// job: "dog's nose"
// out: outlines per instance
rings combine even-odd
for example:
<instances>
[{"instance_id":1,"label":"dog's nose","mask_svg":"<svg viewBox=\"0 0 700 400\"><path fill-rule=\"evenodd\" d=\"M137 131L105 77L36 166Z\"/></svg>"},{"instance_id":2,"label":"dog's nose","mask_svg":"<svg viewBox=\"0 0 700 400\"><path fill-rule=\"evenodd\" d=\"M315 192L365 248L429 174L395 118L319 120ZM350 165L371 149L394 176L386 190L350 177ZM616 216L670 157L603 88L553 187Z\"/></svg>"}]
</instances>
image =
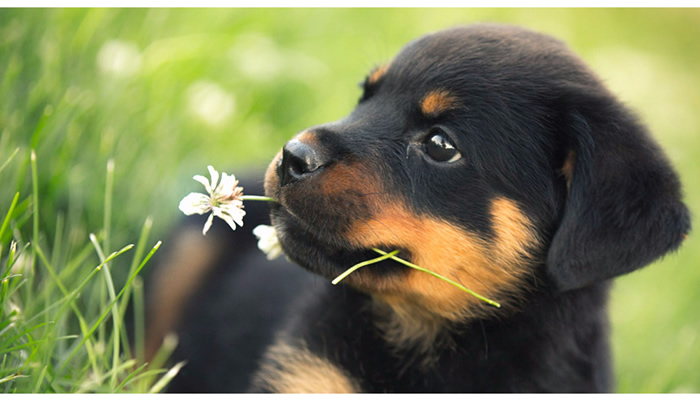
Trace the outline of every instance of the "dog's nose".
<instances>
[{"instance_id":1,"label":"dog's nose","mask_svg":"<svg viewBox=\"0 0 700 400\"><path fill-rule=\"evenodd\" d=\"M295 138L287 142L283 148L283 152L277 167L277 173L282 186L295 182L307 175L326 165L328 161L327 157L318 149L313 146Z\"/></svg>"}]
</instances>

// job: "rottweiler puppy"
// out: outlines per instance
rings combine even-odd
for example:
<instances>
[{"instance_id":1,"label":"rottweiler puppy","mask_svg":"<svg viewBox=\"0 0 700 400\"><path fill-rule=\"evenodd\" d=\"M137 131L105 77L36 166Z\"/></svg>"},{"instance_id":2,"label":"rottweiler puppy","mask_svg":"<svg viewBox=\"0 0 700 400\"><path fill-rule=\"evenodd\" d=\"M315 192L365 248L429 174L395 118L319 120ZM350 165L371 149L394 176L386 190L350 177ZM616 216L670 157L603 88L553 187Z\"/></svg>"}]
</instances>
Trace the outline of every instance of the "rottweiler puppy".
<instances>
[{"instance_id":1,"label":"rottweiler puppy","mask_svg":"<svg viewBox=\"0 0 700 400\"><path fill-rule=\"evenodd\" d=\"M689 213L682 201L680 181L669 162L640 121L607 90L593 72L558 39L512 26L480 24L441 31L410 42L393 60L371 72L364 81L362 95L355 109L342 120L306 129L286 143L264 175L264 192L279 201L271 205L247 203L246 230L233 232L220 222L207 237L201 237L201 217L186 222L172 242L169 261L160 264L159 277L189 274L189 287L163 278L153 284L151 346L155 349L166 330L177 330L181 341L173 359L190 361L170 387L171 391L332 392L605 392L613 390L606 305L611 278L633 271L678 248L691 228ZM329 281L357 262L377 257L372 248L398 252L400 257L449 278L502 304L498 309L441 280L388 259L358 270L335 287ZM285 254L298 267L281 260L268 263L257 250L250 229L261 222L274 225ZM261 188L245 183L247 194Z\"/></svg>"}]
</instances>

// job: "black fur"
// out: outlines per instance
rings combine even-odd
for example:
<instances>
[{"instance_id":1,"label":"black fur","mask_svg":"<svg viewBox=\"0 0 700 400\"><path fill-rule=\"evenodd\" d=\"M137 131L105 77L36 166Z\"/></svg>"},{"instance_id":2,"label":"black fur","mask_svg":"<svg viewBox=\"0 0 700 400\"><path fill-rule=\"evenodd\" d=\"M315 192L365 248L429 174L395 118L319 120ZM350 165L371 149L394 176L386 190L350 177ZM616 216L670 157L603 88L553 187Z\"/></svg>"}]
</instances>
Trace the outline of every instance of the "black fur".
<instances>
[{"instance_id":1,"label":"black fur","mask_svg":"<svg viewBox=\"0 0 700 400\"><path fill-rule=\"evenodd\" d=\"M343 120L309 129L316 139L309 145L287 144L280 164L270 169L280 182L267 182L267 193L281 200L271 213L287 256L317 276L282 261L271 263L250 243L245 251L239 245L222 255L208 285L191 302L180 330L181 343L173 358L190 361L170 387L170 391L259 391L265 388L248 382L276 332L305 341L311 352L328 360L355 379L363 392L607 392L615 389L609 352L606 308L609 279L641 267L678 247L691 227L688 211L682 202L680 184L667 159L637 119L606 90L592 72L558 40L522 29L496 25L476 25L439 32L407 44L380 79L366 81L364 93L355 110ZM348 244L347 237L351 224L372 218L371 197L386 195L403 199L412 214L449 222L490 242L496 239L488 207L494 198L512 199L532 222L540 246L532 249L529 277L522 281L526 295L513 306L447 324L427 353L410 348L398 350L384 340L375 320L373 290L349 278L348 285L332 286L328 281L353 264L377 255L368 249ZM382 193L367 193L367 182L324 197L320 181L337 166L361 166L379 177ZM437 162L426 155L422 143L435 127L443 128L463 157L451 164ZM445 89L455 100L455 106L435 117L424 115L419 104L424 95L434 89ZM401 280L409 271L395 262L387 261L355 273L372 281ZM210 233L233 243L242 241L246 233L217 229ZM267 211L248 202L247 227ZM574 155L571 177L560 170ZM508 300L508 289L494 288ZM247 193L255 193L254 186L244 184ZM409 248L399 254L411 259ZM388 251L398 243L386 243Z\"/></svg>"}]
</instances>

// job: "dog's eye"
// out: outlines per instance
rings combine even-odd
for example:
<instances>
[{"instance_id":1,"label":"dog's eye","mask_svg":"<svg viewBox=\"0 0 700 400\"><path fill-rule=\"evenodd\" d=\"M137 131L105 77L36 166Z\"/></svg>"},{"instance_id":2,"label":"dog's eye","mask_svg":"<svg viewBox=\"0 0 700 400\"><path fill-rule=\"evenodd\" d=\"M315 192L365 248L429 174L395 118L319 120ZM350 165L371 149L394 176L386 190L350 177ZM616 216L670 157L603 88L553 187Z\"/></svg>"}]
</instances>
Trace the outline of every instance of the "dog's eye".
<instances>
[{"instance_id":1,"label":"dog's eye","mask_svg":"<svg viewBox=\"0 0 700 400\"><path fill-rule=\"evenodd\" d=\"M440 129L434 129L426 139L423 144L424 150L433 160L441 162L446 162L450 163L459 160L461 156L460 152L456 149L445 133Z\"/></svg>"}]
</instances>

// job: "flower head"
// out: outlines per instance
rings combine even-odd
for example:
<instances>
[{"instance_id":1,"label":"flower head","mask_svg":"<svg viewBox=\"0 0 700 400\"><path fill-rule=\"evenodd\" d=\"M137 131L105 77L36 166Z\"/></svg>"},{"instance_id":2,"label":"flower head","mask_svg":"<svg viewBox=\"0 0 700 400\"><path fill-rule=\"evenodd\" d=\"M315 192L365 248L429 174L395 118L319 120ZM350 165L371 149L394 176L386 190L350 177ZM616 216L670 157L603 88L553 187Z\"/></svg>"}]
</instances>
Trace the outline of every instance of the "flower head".
<instances>
[{"instance_id":1,"label":"flower head","mask_svg":"<svg viewBox=\"0 0 700 400\"><path fill-rule=\"evenodd\" d=\"M214 215L221 218L235 231L236 225L243 226L243 217L246 213L243 209L243 188L238 186L238 181L235 176L222 173L220 182L219 179L219 173L211 166L207 166L211 176L211 181L200 175L193 176L193 178L204 185L208 195L193 192L187 195L179 204L179 209L186 215L211 213L204 226L202 233L205 235L212 225Z\"/></svg>"},{"instance_id":2,"label":"flower head","mask_svg":"<svg viewBox=\"0 0 700 400\"><path fill-rule=\"evenodd\" d=\"M253 229L253 233L258 239L258 248L265 253L269 261L277 258L284 253L283 252L277 236L276 228L266 225L260 225Z\"/></svg>"}]
</instances>

